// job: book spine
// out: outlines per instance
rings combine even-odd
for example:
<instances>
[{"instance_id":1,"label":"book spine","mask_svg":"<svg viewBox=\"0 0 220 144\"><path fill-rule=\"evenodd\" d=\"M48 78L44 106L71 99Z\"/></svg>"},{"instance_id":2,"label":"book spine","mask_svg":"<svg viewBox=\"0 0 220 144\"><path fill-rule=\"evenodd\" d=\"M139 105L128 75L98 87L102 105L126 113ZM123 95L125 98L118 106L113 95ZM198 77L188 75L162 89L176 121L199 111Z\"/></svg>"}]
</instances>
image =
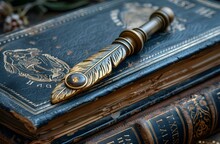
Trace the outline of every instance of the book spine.
<instances>
[{"instance_id":1,"label":"book spine","mask_svg":"<svg viewBox=\"0 0 220 144\"><path fill-rule=\"evenodd\" d=\"M129 143L136 143L143 144L141 143L154 144L161 144L159 143L168 144L177 144L194 143L198 140L203 138L215 132L220 126L219 120L220 106L220 88L213 90L191 95L189 98L184 98L171 106L168 106L165 111L157 115L156 115L149 119L146 117L139 119L133 124L129 127L118 132L117 133L100 140L95 143L102 144L106 144Z\"/></svg>"}]
</instances>

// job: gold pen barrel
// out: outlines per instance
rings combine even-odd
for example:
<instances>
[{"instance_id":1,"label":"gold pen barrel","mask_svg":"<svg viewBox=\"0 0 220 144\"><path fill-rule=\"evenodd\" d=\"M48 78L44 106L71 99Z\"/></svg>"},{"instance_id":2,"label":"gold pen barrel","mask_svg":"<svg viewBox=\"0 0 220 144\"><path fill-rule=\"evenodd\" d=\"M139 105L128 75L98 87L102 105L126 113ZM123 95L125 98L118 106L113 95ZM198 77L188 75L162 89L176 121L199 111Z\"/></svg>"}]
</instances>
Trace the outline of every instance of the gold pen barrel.
<instances>
[{"instance_id":1,"label":"gold pen barrel","mask_svg":"<svg viewBox=\"0 0 220 144\"><path fill-rule=\"evenodd\" d=\"M138 29L142 30L145 34L149 36L153 34L159 30L165 30L170 24L173 20L174 19L174 15L173 11L169 8L168 7L164 7L160 9L153 13L150 18L150 21L144 24L138 28Z\"/></svg>"},{"instance_id":2,"label":"gold pen barrel","mask_svg":"<svg viewBox=\"0 0 220 144\"><path fill-rule=\"evenodd\" d=\"M101 50L87 59L74 66L61 82L55 88L52 93L52 103L57 103L64 100L68 99L92 86L96 83L104 78L111 73L113 68L118 66L127 56L137 53L142 49L146 40L153 34L158 31L166 29L174 19L174 14L170 8L164 7L151 14L150 21L141 26L141 27L123 31L117 39L109 46Z\"/></svg>"},{"instance_id":3,"label":"gold pen barrel","mask_svg":"<svg viewBox=\"0 0 220 144\"><path fill-rule=\"evenodd\" d=\"M170 25L174 18L174 14L172 10L171 9L167 7L163 7L152 14L149 21L138 28L134 28L133 30L126 30L121 33L118 39L117 38L115 42L112 43L118 42L119 44L120 42L124 44L126 42L132 45L132 49L130 49L131 53L131 54L136 53L137 53L143 48L144 44L145 41L153 34L159 31L164 30ZM128 46L127 48L129 49Z\"/></svg>"}]
</instances>

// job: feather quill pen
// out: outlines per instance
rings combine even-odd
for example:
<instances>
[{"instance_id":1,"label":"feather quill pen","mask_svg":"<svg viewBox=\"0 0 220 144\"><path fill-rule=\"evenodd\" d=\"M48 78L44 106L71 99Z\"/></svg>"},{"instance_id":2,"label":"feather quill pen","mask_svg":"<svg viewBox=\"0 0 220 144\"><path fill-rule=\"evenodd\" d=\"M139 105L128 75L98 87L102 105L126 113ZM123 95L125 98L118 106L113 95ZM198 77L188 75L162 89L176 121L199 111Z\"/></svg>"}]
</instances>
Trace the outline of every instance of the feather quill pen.
<instances>
[{"instance_id":1,"label":"feather quill pen","mask_svg":"<svg viewBox=\"0 0 220 144\"><path fill-rule=\"evenodd\" d=\"M114 67L116 67L128 56L138 52L143 48L144 42L148 39L150 35L160 30L165 30L170 24L174 20L174 15L173 11L169 8L163 7L152 14L149 21L143 25L139 28L136 28L131 30L127 30L123 31L117 39L109 46L101 50L96 54L81 62L74 66L70 71L55 88L52 93L52 97L51 102L56 103L66 100L86 90L102 79L109 75Z\"/></svg>"}]
</instances>

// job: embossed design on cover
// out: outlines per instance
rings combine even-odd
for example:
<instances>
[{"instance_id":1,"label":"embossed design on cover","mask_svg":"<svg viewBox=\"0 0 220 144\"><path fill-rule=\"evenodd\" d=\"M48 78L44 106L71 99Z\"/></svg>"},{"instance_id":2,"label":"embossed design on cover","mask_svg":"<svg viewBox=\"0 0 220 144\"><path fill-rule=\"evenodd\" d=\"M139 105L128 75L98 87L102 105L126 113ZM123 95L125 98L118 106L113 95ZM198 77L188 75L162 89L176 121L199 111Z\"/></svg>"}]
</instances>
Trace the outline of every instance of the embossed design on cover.
<instances>
[{"instance_id":1,"label":"embossed design on cover","mask_svg":"<svg viewBox=\"0 0 220 144\"><path fill-rule=\"evenodd\" d=\"M42 54L42 53L39 49L35 48L30 48L26 49L7 50L3 52L4 58L4 66L6 70L7 71L11 73L17 74L22 77L25 77L29 79L34 81L43 82L60 81L69 70L69 66L64 62L63 61L48 54Z\"/></svg>"},{"instance_id":2,"label":"embossed design on cover","mask_svg":"<svg viewBox=\"0 0 220 144\"><path fill-rule=\"evenodd\" d=\"M208 0L197 0L198 2L203 4L209 7L216 8L216 9L220 9L220 3L219 5L218 1Z\"/></svg>"},{"instance_id":3,"label":"embossed design on cover","mask_svg":"<svg viewBox=\"0 0 220 144\"><path fill-rule=\"evenodd\" d=\"M155 10L159 9L159 7L151 4L152 3L147 3L141 4L137 2L134 3L125 3L122 9L123 10L116 9L111 11L110 16L111 14L111 18L113 21L117 26L121 26L127 29L132 29L136 27L143 25L147 20L148 22L151 15ZM173 22L169 28L171 32L175 32L176 30L181 31L185 30L186 28L185 24L184 23L188 20L181 18L175 17Z\"/></svg>"},{"instance_id":4,"label":"embossed design on cover","mask_svg":"<svg viewBox=\"0 0 220 144\"><path fill-rule=\"evenodd\" d=\"M124 6L124 11L123 9L120 13L121 18L123 23L126 28L130 29L141 26L142 25L147 21L148 21L152 13L160 7L156 6L152 6L151 4L146 4L142 5L138 3L125 3Z\"/></svg>"},{"instance_id":5,"label":"embossed design on cover","mask_svg":"<svg viewBox=\"0 0 220 144\"><path fill-rule=\"evenodd\" d=\"M188 110L193 124L194 138L200 138L205 135L208 134L211 129L210 128L212 124L210 123L212 122L211 111L205 98L205 97L198 98L201 97L197 95L193 95L193 99L192 103L190 103L187 107Z\"/></svg>"},{"instance_id":6,"label":"embossed design on cover","mask_svg":"<svg viewBox=\"0 0 220 144\"><path fill-rule=\"evenodd\" d=\"M220 27L215 25L216 18L209 19L209 24L203 25L200 29L196 29L192 35L188 35L188 30L191 31L190 27L186 28L187 37L182 38L176 43L165 42L162 44L167 44L167 46L163 48L159 44L154 44L148 48L154 51L149 55L145 55L141 56L139 60L132 63L132 67L125 67L120 69L120 73L117 73L117 75L113 75L107 79L97 84L93 89L94 90L101 89L105 86L128 76L133 73L137 72L153 65L161 61L165 60L169 57L181 53L185 51L191 52L191 50L195 50L200 45L205 46L202 44L208 42L210 43L214 41L212 40L219 37L220 31ZM65 15L29 28L8 35L0 40L0 44L4 50L12 44L16 44L18 40L35 37L35 35L41 35L46 32L57 28L61 29L67 25L65 24L72 24L76 21L89 18L90 16L95 15L99 13L104 15L103 11L112 10L116 9L117 6L123 7L122 3L123 4L128 1L122 0L118 0L104 3L99 5L95 5L89 8L85 8L82 10L75 11ZM49 98L42 99L38 102L28 98L22 91L14 91L9 87L4 85L4 81L3 80L1 86L13 93L10 97L14 98L18 97L21 98L13 102L20 105L26 110L35 115L44 112L49 109L53 109L55 105L50 105ZM180 12L176 18L186 18L187 14ZM88 97L87 101L91 101L95 99L95 97ZM177 10L179 6L174 3L173 7ZM29 80L28 82L21 82L23 83L32 84L33 81ZM194 15L196 19L203 18L198 15ZM105 15L106 19L112 13L110 12ZM181 21L183 25L188 25L188 22ZM192 13L195 8L188 10ZM183 35L179 33L174 36L178 36ZM156 47L159 48L158 51L153 49ZM184 4L183 9L187 9ZM143 1L139 3L144 5ZM196 3L195 7L200 5ZM155 6L158 2L154 2ZM172 24L174 26L175 19ZM78 100L76 100L76 104L78 104ZM113 31L117 28L112 28ZM2 64L3 68L4 70L4 64ZM39 83L33 83L36 85ZM45 89L41 89L42 92ZM214 15L216 17L219 15ZM3 76L1 72L1 76Z\"/></svg>"}]
</instances>

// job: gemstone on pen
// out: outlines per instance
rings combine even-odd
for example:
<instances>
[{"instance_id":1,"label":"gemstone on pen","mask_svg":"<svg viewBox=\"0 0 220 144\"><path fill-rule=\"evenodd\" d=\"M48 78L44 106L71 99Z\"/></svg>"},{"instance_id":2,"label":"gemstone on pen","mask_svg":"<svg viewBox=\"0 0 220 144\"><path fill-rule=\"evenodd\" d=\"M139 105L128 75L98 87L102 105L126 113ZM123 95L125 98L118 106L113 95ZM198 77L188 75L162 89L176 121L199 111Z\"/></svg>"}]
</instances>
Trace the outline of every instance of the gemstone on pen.
<instances>
[{"instance_id":1,"label":"gemstone on pen","mask_svg":"<svg viewBox=\"0 0 220 144\"><path fill-rule=\"evenodd\" d=\"M75 89L83 88L86 84L87 83L87 79L85 75L81 73L73 72L75 73L70 73L66 78L66 83L68 87Z\"/></svg>"}]
</instances>

